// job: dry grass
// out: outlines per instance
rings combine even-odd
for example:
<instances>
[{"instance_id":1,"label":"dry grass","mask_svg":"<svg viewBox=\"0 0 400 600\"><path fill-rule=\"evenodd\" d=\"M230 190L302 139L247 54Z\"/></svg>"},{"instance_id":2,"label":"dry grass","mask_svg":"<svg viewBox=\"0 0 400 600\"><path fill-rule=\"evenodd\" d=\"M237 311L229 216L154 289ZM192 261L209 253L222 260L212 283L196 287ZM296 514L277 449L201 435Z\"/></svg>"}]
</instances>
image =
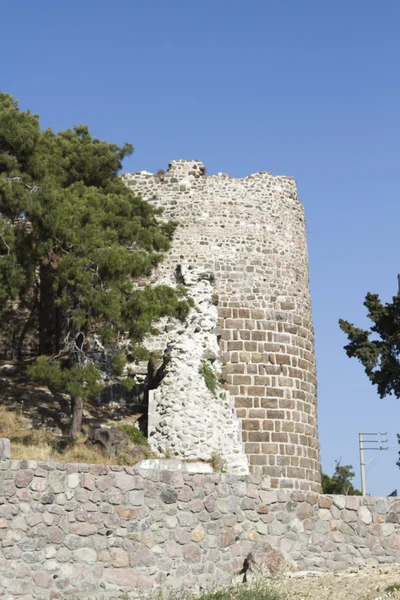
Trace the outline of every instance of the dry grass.
<instances>
[{"instance_id":1,"label":"dry grass","mask_svg":"<svg viewBox=\"0 0 400 600\"><path fill-rule=\"evenodd\" d=\"M42 427L37 429L31 428L29 419L22 415L4 407L0 407L0 436L11 440L11 458L16 460L27 459L43 461L113 465L117 464L132 465L136 463L138 459L124 453L115 457L107 457L102 453L85 445L86 436L80 435L75 441L64 448L60 449L60 438L47 431Z\"/></svg>"}]
</instances>

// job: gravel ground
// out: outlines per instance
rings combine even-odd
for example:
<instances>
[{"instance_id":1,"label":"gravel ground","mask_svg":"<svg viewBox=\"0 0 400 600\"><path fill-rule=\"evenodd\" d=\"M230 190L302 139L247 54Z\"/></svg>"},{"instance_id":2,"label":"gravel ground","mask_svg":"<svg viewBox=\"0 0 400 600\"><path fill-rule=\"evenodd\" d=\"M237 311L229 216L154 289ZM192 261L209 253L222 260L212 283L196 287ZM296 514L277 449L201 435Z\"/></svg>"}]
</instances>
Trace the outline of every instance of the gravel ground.
<instances>
[{"instance_id":1,"label":"gravel ground","mask_svg":"<svg viewBox=\"0 0 400 600\"><path fill-rule=\"evenodd\" d=\"M276 582L276 586L288 600L383 600L396 599L400 600L400 565L390 565L364 568L357 570L323 573L294 574L289 577ZM399 587L398 591L387 592L385 588L396 583Z\"/></svg>"}]
</instances>

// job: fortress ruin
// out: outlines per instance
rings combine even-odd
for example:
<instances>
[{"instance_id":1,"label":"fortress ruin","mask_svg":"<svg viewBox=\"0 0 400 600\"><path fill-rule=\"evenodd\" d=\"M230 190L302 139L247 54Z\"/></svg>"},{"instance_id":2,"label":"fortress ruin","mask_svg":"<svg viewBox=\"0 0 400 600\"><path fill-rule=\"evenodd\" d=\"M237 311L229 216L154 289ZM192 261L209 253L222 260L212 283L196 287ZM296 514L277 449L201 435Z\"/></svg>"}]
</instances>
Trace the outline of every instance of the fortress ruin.
<instances>
[{"instance_id":1,"label":"fortress ruin","mask_svg":"<svg viewBox=\"0 0 400 600\"><path fill-rule=\"evenodd\" d=\"M178 265L185 268L192 267L213 273L214 299L218 312L218 335L223 368L222 376L241 423L243 443L252 473L270 477L272 487L320 492L320 462L317 421L316 375L304 209L299 199L295 179L262 172L240 179L223 174L207 176L203 164L198 161L177 160L170 163L168 171L155 174L144 172L123 175L124 181L133 191L162 209L164 217L179 222L171 250L161 266L160 277L171 274ZM192 418L201 421L201 413Z\"/></svg>"}]
</instances>

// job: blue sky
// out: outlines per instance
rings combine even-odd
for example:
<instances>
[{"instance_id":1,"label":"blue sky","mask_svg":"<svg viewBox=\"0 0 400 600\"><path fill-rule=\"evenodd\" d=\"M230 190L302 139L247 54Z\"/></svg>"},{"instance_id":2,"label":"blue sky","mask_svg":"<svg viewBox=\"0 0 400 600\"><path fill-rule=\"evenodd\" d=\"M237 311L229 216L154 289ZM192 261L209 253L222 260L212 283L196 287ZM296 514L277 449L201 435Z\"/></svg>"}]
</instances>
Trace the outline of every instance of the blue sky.
<instances>
[{"instance_id":1,"label":"blue sky","mask_svg":"<svg viewBox=\"0 0 400 600\"><path fill-rule=\"evenodd\" d=\"M342 348L345 340L337 325L339 316L365 326L366 320L362 302L367 291L377 292L387 302L397 290L396 275L400 271L398 231L400 219L397 175L399 168L400 122L399 36L400 6L399 1L339 0L332 2L311 0L204 0L200 4L183 0L70 0L64 3L45 0L1 0L0 73L1 88L20 100L21 107L40 114L42 126L57 130L85 122L96 136L120 143L131 141L136 153L125 163L125 171L165 169L172 158L199 158L211 174L221 171L239 177L262 170L295 176L306 210L318 368L320 436L324 471L332 473L336 458L355 466L359 485L358 431L388 431L390 450L377 456L367 470L368 493L385 495L400 487L400 470L396 467L400 401L393 398L379 399L357 362L348 359Z\"/></svg>"}]
</instances>

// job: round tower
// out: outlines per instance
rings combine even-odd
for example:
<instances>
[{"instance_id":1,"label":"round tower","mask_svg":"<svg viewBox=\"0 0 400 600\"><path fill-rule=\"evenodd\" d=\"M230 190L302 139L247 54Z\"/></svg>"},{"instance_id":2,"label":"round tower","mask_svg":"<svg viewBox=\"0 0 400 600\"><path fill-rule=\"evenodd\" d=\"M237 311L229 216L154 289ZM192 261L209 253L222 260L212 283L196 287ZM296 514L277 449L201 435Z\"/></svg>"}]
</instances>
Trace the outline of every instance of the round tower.
<instances>
[{"instance_id":1,"label":"round tower","mask_svg":"<svg viewBox=\"0 0 400 600\"><path fill-rule=\"evenodd\" d=\"M171 250L162 266L162 270L171 271L177 264L194 265L214 272L218 307L223 375L242 422L243 439L251 471L269 476L273 487L320 491L320 462L317 421L316 375L304 209L298 198L295 179L262 172L238 179L222 174L207 176L201 161L171 161L168 172L155 175L145 172L123 175L125 182L136 193L164 209L164 216L179 222Z\"/></svg>"}]
</instances>

